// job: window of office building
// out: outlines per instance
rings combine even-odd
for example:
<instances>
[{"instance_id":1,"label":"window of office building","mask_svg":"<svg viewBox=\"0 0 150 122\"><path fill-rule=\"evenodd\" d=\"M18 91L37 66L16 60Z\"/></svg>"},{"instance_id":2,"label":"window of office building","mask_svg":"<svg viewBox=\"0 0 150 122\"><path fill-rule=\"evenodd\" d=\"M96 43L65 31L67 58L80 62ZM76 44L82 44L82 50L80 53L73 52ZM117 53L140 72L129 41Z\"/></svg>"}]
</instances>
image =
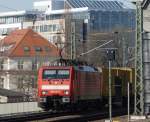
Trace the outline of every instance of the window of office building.
<instances>
[{"instance_id":1,"label":"window of office building","mask_svg":"<svg viewBox=\"0 0 150 122\"><path fill-rule=\"evenodd\" d=\"M40 32L44 32L44 28L43 25L40 25Z\"/></svg>"},{"instance_id":2,"label":"window of office building","mask_svg":"<svg viewBox=\"0 0 150 122\"><path fill-rule=\"evenodd\" d=\"M39 26L35 26L35 30L36 32L40 32L40 31L39 28L40 30Z\"/></svg>"},{"instance_id":3,"label":"window of office building","mask_svg":"<svg viewBox=\"0 0 150 122\"><path fill-rule=\"evenodd\" d=\"M24 19L24 17L22 16L8 16L4 17L1 17L0 20L1 25L3 23L7 24L16 23L22 22Z\"/></svg>"},{"instance_id":4,"label":"window of office building","mask_svg":"<svg viewBox=\"0 0 150 122\"><path fill-rule=\"evenodd\" d=\"M58 25L57 23L56 27L56 31L60 31L61 29L61 25Z\"/></svg>"},{"instance_id":5,"label":"window of office building","mask_svg":"<svg viewBox=\"0 0 150 122\"><path fill-rule=\"evenodd\" d=\"M43 25L44 27L44 32L47 32L48 30L48 26L47 25Z\"/></svg>"},{"instance_id":6,"label":"window of office building","mask_svg":"<svg viewBox=\"0 0 150 122\"><path fill-rule=\"evenodd\" d=\"M5 17L1 17L0 19L0 23L3 24L5 23Z\"/></svg>"},{"instance_id":7,"label":"window of office building","mask_svg":"<svg viewBox=\"0 0 150 122\"><path fill-rule=\"evenodd\" d=\"M53 31L57 31L56 25L53 25Z\"/></svg>"},{"instance_id":8,"label":"window of office building","mask_svg":"<svg viewBox=\"0 0 150 122\"><path fill-rule=\"evenodd\" d=\"M56 44L57 44L59 40L57 40L57 36L53 36L53 38L52 42Z\"/></svg>"},{"instance_id":9,"label":"window of office building","mask_svg":"<svg viewBox=\"0 0 150 122\"><path fill-rule=\"evenodd\" d=\"M110 21L112 26L114 27L119 25L120 21L119 20L119 13L115 12L111 12L111 21Z\"/></svg>"},{"instance_id":10,"label":"window of office building","mask_svg":"<svg viewBox=\"0 0 150 122\"><path fill-rule=\"evenodd\" d=\"M52 25L48 25L48 31L52 32L53 30L53 26Z\"/></svg>"},{"instance_id":11,"label":"window of office building","mask_svg":"<svg viewBox=\"0 0 150 122\"><path fill-rule=\"evenodd\" d=\"M53 40L53 36L49 35L48 36L49 43L50 42L54 41Z\"/></svg>"},{"instance_id":12,"label":"window of office building","mask_svg":"<svg viewBox=\"0 0 150 122\"><path fill-rule=\"evenodd\" d=\"M106 31L110 29L110 13L108 12L103 12L101 18L101 27L102 27L104 31ZM96 26L96 25L95 24L95 26Z\"/></svg>"}]
</instances>

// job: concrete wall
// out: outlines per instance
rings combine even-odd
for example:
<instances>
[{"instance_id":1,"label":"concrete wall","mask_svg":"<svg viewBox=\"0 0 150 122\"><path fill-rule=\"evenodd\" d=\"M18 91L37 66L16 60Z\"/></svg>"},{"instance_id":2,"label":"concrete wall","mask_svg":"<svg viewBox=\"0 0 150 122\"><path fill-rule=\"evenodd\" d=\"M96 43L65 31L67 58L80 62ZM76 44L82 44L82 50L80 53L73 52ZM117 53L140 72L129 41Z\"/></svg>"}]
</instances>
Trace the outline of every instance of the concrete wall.
<instances>
[{"instance_id":1,"label":"concrete wall","mask_svg":"<svg viewBox=\"0 0 150 122\"><path fill-rule=\"evenodd\" d=\"M7 103L7 97L1 96L0 97L0 103Z\"/></svg>"},{"instance_id":2,"label":"concrete wall","mask_svg":"<svg viewBox=\"0 0 150 122\"><path fill-rule=\"evenodd\" d=\"M24 112L41 111L39 110L42 110L38 107L37 102L24 102L20 103L14 103L0 104L0 115L6 114L10 114Z\"/></svg>"}]
</instances>

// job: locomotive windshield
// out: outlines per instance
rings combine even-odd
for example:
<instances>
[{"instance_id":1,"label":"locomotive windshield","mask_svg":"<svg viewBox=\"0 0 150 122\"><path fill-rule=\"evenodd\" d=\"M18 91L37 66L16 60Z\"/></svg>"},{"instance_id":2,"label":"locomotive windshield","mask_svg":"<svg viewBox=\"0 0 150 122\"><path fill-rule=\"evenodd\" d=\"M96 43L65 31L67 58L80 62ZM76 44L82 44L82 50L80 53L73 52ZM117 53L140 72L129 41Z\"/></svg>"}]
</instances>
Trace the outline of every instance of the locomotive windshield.
<instances>
[{"instance_id":1,"label":"locomotive windshield","mask_svg":"<svg viewBox=\"0 0 150 122\"><path fill-rule=\"evenodd\" d=\"M55 69L57 70L53 69L47 69L43 71L43 79L68 79L70 75L69 70L64 70L66 69L62 70L64 69Z\"/></svg>"}]
</instances>

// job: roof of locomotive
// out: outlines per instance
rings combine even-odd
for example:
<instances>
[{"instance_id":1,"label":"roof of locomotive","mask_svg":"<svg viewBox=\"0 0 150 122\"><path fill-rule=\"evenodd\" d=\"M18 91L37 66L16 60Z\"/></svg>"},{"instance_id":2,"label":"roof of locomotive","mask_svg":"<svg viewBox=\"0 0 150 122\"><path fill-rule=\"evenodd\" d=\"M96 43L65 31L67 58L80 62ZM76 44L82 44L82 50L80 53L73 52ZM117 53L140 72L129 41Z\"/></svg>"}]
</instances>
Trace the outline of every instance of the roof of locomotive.
<instances>
[{"instance_id":1,"label":"roof of locomotive","mask_svg":"<svg viewBox=\"0 0 150 122\"><path fill-rule=\"evenodd\" d=\"M44 66L40 68L45 69L68 69L72 68L77 71L91 72L98 72L100 71L96 68L91 66L82 65L76 66L61 66L55 65L57 66Z\"/></svg>"},{"instance_id":2,"label":"roof of locomotive","mask_svg":"<svg viewBox=\"0 0 150 122\"><path fill-rule=\"evenodd\" d=\"M93 66L87 64L89 63L85 62L79 61L67 59L59 59L54 62L53 63L51 66L45 66L41 68L46 69L51 69L49 68L56 69L70 69L71 67L75 69L74 70L78 71L91 72L100 72L102 71L97 68Z\"/></svg>"},{"instance_id":3,"label":"roof of locomotive","mask_svg":"<svg viewBox=\"0 0 150 122\"><path fill-rule=\"evenodd\" d=\"M94 67L90 66L82 65L84 66L73 66L75 70L79 71L92 72L98 72L98 69Z\"/></svg>"}]
</instances>

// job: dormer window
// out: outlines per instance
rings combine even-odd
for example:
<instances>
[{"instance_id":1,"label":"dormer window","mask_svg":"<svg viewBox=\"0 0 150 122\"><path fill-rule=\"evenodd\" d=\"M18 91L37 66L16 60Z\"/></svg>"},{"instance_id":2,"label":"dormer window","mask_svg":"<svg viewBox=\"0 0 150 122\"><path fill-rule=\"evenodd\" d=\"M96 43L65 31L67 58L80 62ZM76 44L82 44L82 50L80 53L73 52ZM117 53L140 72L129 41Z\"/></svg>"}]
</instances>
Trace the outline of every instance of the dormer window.
<instances>
[{"instance_id":1,"label":"dormer window","mask_svg":"<svg viewBox=\"0 0 150 122\"><path fill-rule=\"evenodd\" d=\"M46 52L50 52L51 49L49 48L51 47L45 46L45 50Z\"/></svg>"},{"instance_id":2,"label":"dormer window","mask_svg":"<svg viewBox=\"0 0 150 122\"><path fill-rule=\"evenodd\" d=\"M41 52L42 50L42 48L40 47L35 47L35 51L37 52Z\"/></svg>"},{"instance_id":3,"label":"dormer window","mask_svg":"<svg viewBox=\"0 0 150 122\"><path fill-rule=\"evenodd\" d=\"M30 47L26 46L24 48L24 52L29 52L30 51Z\"/></svg>"}]
</instances>

